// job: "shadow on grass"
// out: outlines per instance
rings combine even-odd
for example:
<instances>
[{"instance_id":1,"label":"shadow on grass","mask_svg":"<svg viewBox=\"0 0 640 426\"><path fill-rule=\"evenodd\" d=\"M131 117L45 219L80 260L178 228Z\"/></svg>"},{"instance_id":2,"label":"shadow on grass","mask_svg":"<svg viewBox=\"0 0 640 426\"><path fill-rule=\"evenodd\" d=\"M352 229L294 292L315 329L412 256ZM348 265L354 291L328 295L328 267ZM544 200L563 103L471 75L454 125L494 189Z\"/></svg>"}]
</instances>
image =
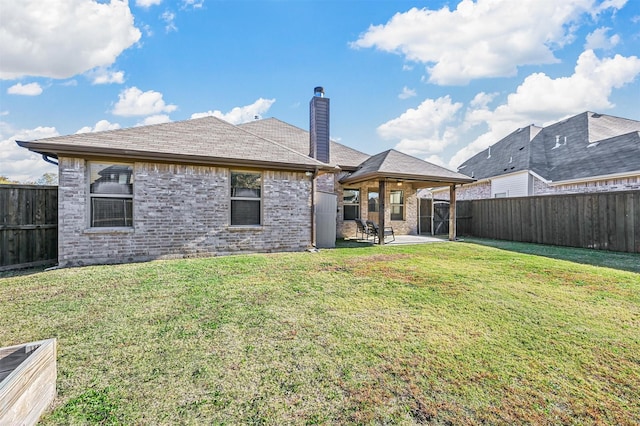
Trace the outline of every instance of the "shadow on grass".
<instances>
[{"instance_id":1,"label":"shadow on grass","mask_svg":"<svg viewBox=\"0 0 640 426\"><path fill-rule=\"evenodd\" d=\"M9 269L11 270L0 271L0 279L4 278L29 275L40 273L54 266L54 264L50 264L52 265L48 265L33 267L25 268Z\"/></svg>"},{"instance_id":2,"label":"shadow on grass","mask_svg":"<svg viewBox=\"0 0 640 426\"><path fill-rule=\"evenodd\" d=\"M373 240L371 239L367 240L363 239L336 239L336 248L362 248L369 247L373 246Z\"/></svg>"},{"instance_id":3,"label":"shadow on grass","mask_svg":"<svg viewBox=\"0 0 640 426\"><path fill-rule=\"evenodd\" d=\"M487 246L510 251L541 256L595 266L605 267L632 272L640 273L640 254L607 251L601 250L554 246L538 244L507 241L471 238L464 238L465 242Z\"/></svg>"}]
</instances>

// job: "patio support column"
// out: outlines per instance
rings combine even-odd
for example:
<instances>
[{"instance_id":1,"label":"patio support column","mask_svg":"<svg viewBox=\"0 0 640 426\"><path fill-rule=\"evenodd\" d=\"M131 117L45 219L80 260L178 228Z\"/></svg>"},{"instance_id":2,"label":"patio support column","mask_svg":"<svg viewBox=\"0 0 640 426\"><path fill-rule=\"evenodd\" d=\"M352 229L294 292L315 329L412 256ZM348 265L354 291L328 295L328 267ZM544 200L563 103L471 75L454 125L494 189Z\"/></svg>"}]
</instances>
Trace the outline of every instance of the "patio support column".
<instances>
[{"instance_id":1,"label":"patio support column","mask_svg":"<svg viewBox=\"0 0 640 426\"><path fill-rule=\"evenodd\" d=\"M450 186L449 222L449 241L455 241L456 237L456 201L455 184Z\"/></svg>"},{"instance_id":2,"label":"patio support column","mask_svg":"<svg viewBox=\"0 0 640 426\"><path fill-rule=\"evenodd\" d=\"M386 195L385 193L386 189L385 180L380 178L379 183L378 195L379 197L379 220L378 218L379 226L379 234L383 234L378 236L378 244L384 245L384 238L385 216L385 208L386 202L385 204Z\"/></svg>"}]
</instances>

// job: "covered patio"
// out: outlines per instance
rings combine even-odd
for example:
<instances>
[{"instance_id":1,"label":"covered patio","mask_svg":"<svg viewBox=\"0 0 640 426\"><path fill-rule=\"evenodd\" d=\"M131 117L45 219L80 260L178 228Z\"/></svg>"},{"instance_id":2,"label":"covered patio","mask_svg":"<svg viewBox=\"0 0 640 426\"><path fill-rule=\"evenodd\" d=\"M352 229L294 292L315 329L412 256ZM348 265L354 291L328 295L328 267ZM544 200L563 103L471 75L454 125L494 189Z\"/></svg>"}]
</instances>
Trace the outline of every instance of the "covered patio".
<instances>
[{"instance_id":1,"label":"covered patio","mask_svg":"<svg viewBox=\"0 0 640 426\"><path fill-rule=\"evenodd\" d=\"M448 237L442 236L420 235L398 235L393 239L386 238L385 245L402 245L427 244L449 242ZM363 238L355 237L352 238L348 238L344 240L345 244L352 244L350 243L366 245L365 244L373 245L375 241L371 238L361 237ZM377 239L375 244L378 244Z\"/></svg>"},{"instance_id":2,"label":"covered patio","mask_svg":"<svg viewBox=\"0 0 640 426\"><path fill-rule=\"evenodd\" d=\"M449 186L450 198L449 240L454 241L456 237L455 220L456 216L455 191L457 186L476 181L474 179L394 150L389 150L371 157L363 163L358 170L339 179L344 191L358 191L358 194L368 191L367 200L358 211L362 219L374 221L378 226L382 234L387 227L393 227L397 242L402 240L398 237L418 237L417 232L417 189ZM378 238L378 244L385 244L385 238ZM370 194L377 194L377 204L375 198ZM343 221L347 221L347 215Z\"/></svg>"}]
</instances>

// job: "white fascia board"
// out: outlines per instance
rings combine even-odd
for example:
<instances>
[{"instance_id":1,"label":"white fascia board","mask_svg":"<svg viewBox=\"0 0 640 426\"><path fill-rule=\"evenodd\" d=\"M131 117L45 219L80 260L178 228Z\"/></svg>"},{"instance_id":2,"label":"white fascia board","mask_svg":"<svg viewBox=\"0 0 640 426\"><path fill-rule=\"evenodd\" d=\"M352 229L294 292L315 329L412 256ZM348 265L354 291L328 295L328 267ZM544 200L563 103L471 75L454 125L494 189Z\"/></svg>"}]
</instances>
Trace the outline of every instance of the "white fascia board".
<instances>
[{"instance_id":1,"label":"white fascia board","mask_svg":"<svg viewBox=\"0 0 640 426\"><path fill-rule=\"evenodd\" d=\"M552 181L548 180L536 173L530 170L528 172L534 177L539 180L546 184L551 184Z\"/></svg>"}]
</instances>

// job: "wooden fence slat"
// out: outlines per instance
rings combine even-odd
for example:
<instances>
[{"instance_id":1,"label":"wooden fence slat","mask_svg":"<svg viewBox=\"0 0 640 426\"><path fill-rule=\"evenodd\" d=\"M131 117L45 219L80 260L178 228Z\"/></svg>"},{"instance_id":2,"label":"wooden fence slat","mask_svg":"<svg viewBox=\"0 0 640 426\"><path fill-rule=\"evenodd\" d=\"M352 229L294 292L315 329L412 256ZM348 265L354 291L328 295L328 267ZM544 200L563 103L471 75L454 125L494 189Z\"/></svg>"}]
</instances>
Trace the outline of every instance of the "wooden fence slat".
<instances>
[{"instance_id":1,"label":"wooden fence slat","mask_svg":"<svg viewBox=\"0 0 640 426\"><path fill-rule=\"evenodd\" d=\"M640 253L640 191L623 191L619 192L551 195L511 198L489 199L466 201L470 219L465 219L470 226L464 230L466 234L477 237L558 245Z\"/></svg>"},{"instance_id":2,"label":"wooden fence slat","mask_svg":"<svg viewBox=\"0 0 640 426\"><path fill-rule=\"evenodd\" d=\"M4 185L0 186L0 270L4 270L35 265L57 263L58 195L57 187L28 185Z\"/></svg>"}]
</instances>

